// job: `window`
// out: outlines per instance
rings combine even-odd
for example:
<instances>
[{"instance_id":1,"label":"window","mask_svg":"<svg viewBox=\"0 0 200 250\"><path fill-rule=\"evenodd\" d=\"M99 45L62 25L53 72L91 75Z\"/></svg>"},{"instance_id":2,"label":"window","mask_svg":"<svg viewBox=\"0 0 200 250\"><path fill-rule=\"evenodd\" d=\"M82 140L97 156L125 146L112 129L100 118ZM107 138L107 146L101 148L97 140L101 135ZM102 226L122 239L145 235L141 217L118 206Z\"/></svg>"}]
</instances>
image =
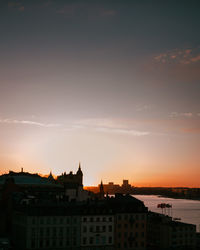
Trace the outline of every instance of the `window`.
<instances>
[{"instance_id":1,"label":"window","mask_svg":"<svg viewBox=\"0 0 200 250\"><path fill-rule=\"evenodd\" d=\"M84 245L87 244L87 238L85 236L83 239L83 243Z\"/></svg>"},{"instance_id":2,"label":"window","mask_svg":"<svg viewBox=\"0 0 200 250\"><path fill-rule=\"evenodd\" d=\"M103 217L103 222L107 221L106 220L106 217Z\"/></svg>"},{"instance_id":3,"label":"window","mask_svg":"<svg viewBox=\"0 0 200 250\"><path fill-rule=\"evenodd\" d=\"M31 248L35 248L35 239L32 239L31 242Z\"/></svg>"},{"instance_id":4,"label":"window","mask_svg":"<svg viewBox=\"0 0 200 250\"><path fill-rule=\"evenodd\" d=\"M93 226L90 226L89 231L92 232L93 232Z\"/></svg>"},{"instance_id":5,"label":"window","mask_svg":"<svg viewBox=\"0 0 200 250\"><path fill-rule=\"evenodd\" d=\"M32 237L35 237L36 231L36 230L37 229L33 228L32 227L31 232Z\"/></svg>"},{"instance_id":6,"label":"window","mask_svg":"<svg viewBox=\"0 0 200 250\"><path fill-rule=\"evenodd\" d=\"M39 245L42 249L43 245L43 241L44 240L40 239L39 244Z\"/></svg>"},{"instance_id":7,"label":"window","mask_svg":"<svg viewBox=\"0 0 200 250\"><path fill-rule=\"evenodd\" d=\"M89 242L91 244L93 244L94 240L93 236L92 238L91 236Z\"/></svg>"},{"instance_id":8,"label":"window","mask_svg":"<svg viewBox=\"0 0 200 250\"><path fill-rule=\"evenodd\" d=\"M109 232L112 232L112 225L109 225Z\"/></svg>"},{"instance_id":9,"label":"window","mask_svg":"<svg viewBox=\"0 0 200 250\"><path fill-rule=\"evenodd\" d=\"M54 239L52 243L52 244L55 248L56 244L56 240Z\"/></svg>"},{"instance_id":10,"label":"window","mask_svg":"<svg viewBox=\"0 0 200 250\"><path fill-rule=\"evenodd\" d=\"M76 246L77 243L76 238L73 238L73 246Z\"/></svg>"},{"instance_id":11,"label":"window","mask_svg":"<svg viewBox=\"0 0 200 250\"><path fill-rule=\"evenodd\" d=\"M73 226L73 234L75 235L77 231L75 226L74 228Z\"/></svg>"},{"instance_id":12,"label":"window","mask_svg":"<svg viewBox=\"0 0 200 250\"><path fill-rule=\"evenodd\" d=\"M62 247L63 245L63 241L61 239L59 242L59 246Z\"/></svg>"},{"instance_id":13,"label":"window","mask_svg":"<svg viewBox=\"0 0 200 250\"><path fill-rule=\"evenodd\" d=\"M87 232L87 227L85 225L83 228L83 232Z\"/></svg>"},{"instance_id":14,"label":"window","mask_svg":"<svg viewBox=\"0 0 200 250\"><path fill-rule=\"evenodd\" d=\"M50 228L46 228L46 236L49 236L50 234Z\"/></svg>"},{"instance_id":15,"label":"window","mask_svg":"<svg viewBox=\"0 0 200 250\"><path fill-rule=\"evenodd\" d=\"M69 230L70 231L68 226L67 228L66 226L66 233L69 234Z\"/></svg>"},{"instance_id":16,"label":"window","mask_svg":"<svg viewBox=\"0 0 200 250\"><path fill-rule=\"evenodd\" d=\"M98 226L96 226L96 232L99 232L100 231L100 227Z\"/></svg>"},{"instance_id":17,"label":"window","mask_svg":"<svg viewBox=\"0 0 200 250\"><path fill-rule=\"evenodd\" d=\"M67 238L66 241L66 246L69 246L70 244L69 238Z\"/></svg>"},{"instance_id":18,"label":"window","mask_svg":"<svg viewBox=\"0 0 200 250\"><path fill-rule=\"evenodd\" d=\"M55 227L54 226L53 231L53 235L55 238L57 231Z\"/></svg>"},{"instance_id":19,"label":"window","mask_svg":"<svg viewBox=\"0 0 200 250\"><path fill-rule=\"evenodd\" d=\"M109 237L108 241L111 245L112 241L112 237Z\"/></svg>"},{"instance_id":20,"label":"window","mask_svg":"<svg viewBox=\"0 0 200 250\"><path fill-rule=\"evenodd\" d=\"M59 235L62 236L63 234L63 228L61 227L59 231Z\"/></svg>"},{"instance_id":21,"label":"window","mask_svg":"<svg viewBox=\"0 0 200 250\"><path fill-rule=\"evenodd\" d=\"M55 216L53 219L53 224L55 225L57 222L57 218Z\"/></svg>"},{"instance_id":22,"label":"window","mask_svg":"<svg viewBox=\"0 0 200 250\"><path fill-rule=\"evenodd\" d=\"M84 222L87 222L87 218L85 216L83 219Z\"/></svg>"},{"instance_id":23,"label":"window","mask_svg":"<svg viewBox=\"0 0 200 250\"><path fill-rule=\"evenodd\" d=\"M51 222L51 221L50 217L47 217L47 224L50 224Z\"/></svg>"},{"instance_id":24,"label":"window","mask_svg":"<svg viewBox=\"0 0 200 250\"><path fill-rule=\"evenodd\" d=\"M46 247L49 247L50 243L49 245L49 240L47 238L45 241L46 245L45 243Z\"/></svg>"},{"instance_id":25,"label":"window","mask_svg":"<svg viewBox=\"0 0 200 250\"><path fill-rule=\"evenodd\" d=\"M60 224L63 224L63 218L61 216L60 220Z\"/></svg>"},{"instance_id":26,"label":"window","mask_svg":"<svg viewBox=\"0 0 200 250\"><path fill-rule=\"evenodd\" d=\"M109 217L109 221L112 222L112 217Z\"/></svg>"},{"instance_id":27,"label":"window","mask_svg":"<svg viewBox=\"0 0 200 250\"><path fill-rule=\"evenodd\" d=\"M43 236L44 231L43 228L40 228L40 237L44 237Z\"/></svg>"},{"instance_id":28,"label":"window","mask_svg":"<svg viewBox=\"0 0 200 250\"><path fill-rule=\"evenodd\" d=\"M90 222L93 222L93 217L90 217Z\"/></svg>"},{"instance_id":29,"label":"window","mask_svg":"<svg viewBox=\"0 0 200 250\"><path fill-rule=\"evenodd\" d=\"M100 220L99 216L98 218L97 216L96 221L99 222Z\"/></svg>"},{"instance_id":30,"label":"window","mask_svg":"<svg viewBox=\"0 0 200 250\"><path fill-rule=\"evenodd\" d=\"M106 227L105 224L102 228L103 232L106 232Z\"/></svg>"}]
</instances>

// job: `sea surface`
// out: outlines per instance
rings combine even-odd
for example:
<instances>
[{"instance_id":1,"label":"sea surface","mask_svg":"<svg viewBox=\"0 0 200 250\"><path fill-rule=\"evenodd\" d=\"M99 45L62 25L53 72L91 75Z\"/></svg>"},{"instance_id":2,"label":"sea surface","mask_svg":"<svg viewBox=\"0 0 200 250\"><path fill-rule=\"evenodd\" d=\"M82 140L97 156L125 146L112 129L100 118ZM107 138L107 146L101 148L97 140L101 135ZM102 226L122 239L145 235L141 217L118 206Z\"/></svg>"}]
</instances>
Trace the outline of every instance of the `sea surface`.
<instances>
[{"instance_id":1,"label":"sea surface","mask_svg":"<svg viewBox=\"0 0 200 250\"><path fill-rule=\"evenodd\" d=\"M171 204L172 205L172 209L163 209L163 214L164 212L168 214L174 218L178 218L182 219L179 221L187 223L194 224L196 225L196 229L199 233L200 231L200 201L183 199L177 199L160 197L155 195L132 195L136 198L143 201L145 205L151 211L159 213L162 213L162 209L157 207L158 204L163 203Z\"/></svg>"}]
</instances>

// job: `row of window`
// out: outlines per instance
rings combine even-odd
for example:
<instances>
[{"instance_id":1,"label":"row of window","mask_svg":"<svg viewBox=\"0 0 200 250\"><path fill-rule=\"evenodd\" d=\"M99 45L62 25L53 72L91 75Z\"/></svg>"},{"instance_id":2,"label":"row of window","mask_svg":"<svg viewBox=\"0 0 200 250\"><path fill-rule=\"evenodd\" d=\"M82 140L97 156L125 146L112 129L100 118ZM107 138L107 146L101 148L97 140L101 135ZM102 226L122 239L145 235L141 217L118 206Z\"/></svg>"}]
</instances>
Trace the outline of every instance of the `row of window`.
<instances>
[{"instance_id":1,"label":"row of window","mask_svg":"<svg viewBox=\"0 0 200 250\"><path fill-rule=\"evenodd\" d=\"M117 217L118 220L131 220L129 219L144 220L145 218L145 214L118 214Z\"/></svg>"},{"instance_id":2,"label":"row of window","mask_svg":"<svg viewBox=\"0 0 200 250\"><path fill-rule=\"evenodd\" d=\"M113 243L113 239L110 235L109 237L103 236L99 237L101 236L98 236L94 237L83 237L82 240L82 244L85 245L100 245L111 244Z\"/></svg>"},{"instance_id":3,"label":"row of window","mask_svg":"<svg viewBox=\"0 0 200 250\"><path fill-rule=\"evenodd\" d=\"M120 232L117 234L119 239L121 240L122 235L124 238L134 238L135 236L135 238L139 237L139 236L143 238L145 235L145 233L143 232L133 232L135 233L131 232L130 233L126 232L122 233L123 232Z\"/></svg>"},{"instance_id":4,"label":"row of window","mask_svg":"<svg viewBox=\"0 0 200 250\"><path fill-rule=\"evenodd\" d=\"M112 225L107 225L109 226L104 225L102 226L90 226L86 227L88 226L83 226L82 231L82 232L86 233L87 232L112 232L113 230L113 229Z\"/></svg>"},{"instance_id":5,"label":"row of window","mask_svg":"<svg viewBox=\"0 0 200 250\"><path fill-rule=\"evenodd\" d=\"M145 242L141 241L143 242L125 242L123 243L119 242L118 244L118 248L122 248L122 249L126 248L139 247L145 247Z\"/></svg>"},{"instance_id":6,"label":"row of window","mask_svg":"<svg viewBox=\"0 0 200 250\"><path fill-rule=\"evenodd\" d=\"M186 246L187 245L188 246L196 244L195 243L195 241L193 240L180 240L178 241L174 241L171 243L175 246Z\"/></svg>"},{"instance_id":7,"label":"row of window","mask_svg":"<svg viewBox=\"0 0 200 250\"><path fill-rule=\"evenodd\" d=\"M78 222L78 218L74 217L43 217L39 218L39 220L36 219L38 218L33 217L31 222L32 222L33 225L38 224L38 223L42 225L45 224L72 224L70 223L76 224Z\"/></svg>"},{"instance_id":8,"label":"row of window","mask_svg":"<svg viewBox=\"0 0 200 250\"><path fill-rule=\"evenodd\" d=\"M34 238L35 237L39 235L41 237L50 237L50 236L54 237L58 236L59 237L63 236L65 234L70 235L68 234L76 235L78 231L76 227L65 227L67 228L61 227L57 228L55 227L51 227L53 228L49 227L45 228L41 227L42 228L31 228L31 234Z\"/></svg>"},{"instance_id":9,"label":"row of window","mask_svg":"<svg viewBox=\"0 0 200 250\"><path fill-rule=\"evenodd\" d=\"M172 229L174 232L179 231L195 231L195 228L193 227L172 227Z\"/></svg>"},{"instance_id":10,"label":"row of window","mask_svg":"<svg viewBox=\"0 0 200 250\"><path fill-rule=\"evenodd\" d=\"M111 222L113 221L113 217L83 217L82 221L85 222L108 222L106 221Z\"/></svg>"},{"instance_id":11,"label":"row of window","mask_svg":"<svg viewBox=\"0 0 200 250\"><path fill-rule=\"evenodd\" d=\"M52 239L37 239L37 240L33 238L31 240L31 248L43 248L56 247L60 248L58 247L78 246L79 242L78 244L77 238L65 239L67 240L59 239L60 240Z\"/></svg>"},{"instance_id":12,"label":"row of window","mask_svg":"<svg viewBox=\"0 0 200 250\"><path fill-rule=\"evenodd\" d=\"M76 217L41 217L38 222L37 218L33 217L32 220L32 224L37 224L39 221L39 224L68 224L73 223L73 224L78 222L78 218ZM145 215L143 214L134 214L136 215L130 214L123 214L125 215L119 214L117 217L118 220L132 220L134 219L139 220L137 219L143 220L145 219ZM99 222L104 221L102 222L111 221L109 222L113 221L113 217L109 216L111 217L83 217L82 221L85 222ZM192 228L189 230L193 230ZM182 230L182 228L179 229Z\"/></svg>"},{"instance_id":13,"label":"row of window","mask_svg":"<svg viewBox=\"0 0 200 250\"><path fill-rule=\"evenodd\" d=\"M175 238L184 238L182 237L186 238L190 237L194 237L194 234L192 233L175 233L177 234L173 234L172 237Z\"/></svg>"},{"instance_id":14,"label":"row of window","mask_svg":"<svg viewBox=\"0 0 200 250\"><path fill-rule=\"evenodd\" d=\"M129 224L126 223L122 224L118 223L117 226L119 228L128 228L129 227L134 228L132 227L139 228L139 227L144 228L145 226L145 224L143 223L139 223L131 224L133 223Z\"/></svg>"}]
</instances>

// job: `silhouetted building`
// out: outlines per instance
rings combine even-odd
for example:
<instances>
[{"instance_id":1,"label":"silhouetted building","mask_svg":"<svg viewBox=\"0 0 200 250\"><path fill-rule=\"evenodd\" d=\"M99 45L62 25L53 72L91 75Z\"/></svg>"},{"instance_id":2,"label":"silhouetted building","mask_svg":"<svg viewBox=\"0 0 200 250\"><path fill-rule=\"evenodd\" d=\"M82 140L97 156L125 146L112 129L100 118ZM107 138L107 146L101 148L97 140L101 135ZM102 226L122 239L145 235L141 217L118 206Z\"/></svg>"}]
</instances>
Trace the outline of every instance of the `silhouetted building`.
<instances>
[{"instance_id":1,"label":"silhouetted building","mask_svg":"<svg viewBox=\"0 0 200 250\"><path fill-rule=\"evenodd\" d=\"M142 202L130 196L116 195L116 197L107 198L102 200L90 200L82 202L68 202L64 204L44 205L31 204L17 207L14 214L13 229L13 239L17 247L22 250L29 249L49 249L53 250L58 249L81 249L88 250L92 249L96 250L105 249L107 250L122 249L127 246L127 249L131 249L131 238L134 234L134 244L140 243L144 245L139 245L135 249L145 249L145 240L146 219L147 209ZM123 235L119 237L119 233L123 233ZM136 232L138 233L138 237L136 237Z\"/></svg>"},{"instance_id":2,"label":"silhouetted building","mask_svg":"<svg viewBox=\"0 0 200 250\"><path fill-rule=\"evenodd\" d=\"M189 224L176 221L173 221L171 217L156 213L150 212L148 215L148 226L147 235L148 249L156 250L164 249L162 250L179 249L189 249L191 250L196 249L196 226L192 224Z\"/></svg>"}]
</instances>

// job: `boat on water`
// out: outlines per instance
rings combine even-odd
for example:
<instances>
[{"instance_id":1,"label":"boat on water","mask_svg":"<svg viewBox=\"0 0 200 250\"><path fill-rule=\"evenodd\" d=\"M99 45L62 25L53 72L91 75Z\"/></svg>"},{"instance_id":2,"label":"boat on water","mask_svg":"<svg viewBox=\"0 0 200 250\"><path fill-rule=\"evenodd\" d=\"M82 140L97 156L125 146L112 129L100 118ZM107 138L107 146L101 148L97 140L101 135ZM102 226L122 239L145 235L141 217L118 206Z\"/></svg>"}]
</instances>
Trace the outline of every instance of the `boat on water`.
<instances>
[{"instance_id":1,"label":"boat on water","mask_svg":"<svg viewBox=\"0 0 200 250\"><path fill-rule=\"evenodd\" d=\"M182 218L178 218L176 217L172 219L175 221L180 221L181 219Z\"/></svg>"}]
</instances>

